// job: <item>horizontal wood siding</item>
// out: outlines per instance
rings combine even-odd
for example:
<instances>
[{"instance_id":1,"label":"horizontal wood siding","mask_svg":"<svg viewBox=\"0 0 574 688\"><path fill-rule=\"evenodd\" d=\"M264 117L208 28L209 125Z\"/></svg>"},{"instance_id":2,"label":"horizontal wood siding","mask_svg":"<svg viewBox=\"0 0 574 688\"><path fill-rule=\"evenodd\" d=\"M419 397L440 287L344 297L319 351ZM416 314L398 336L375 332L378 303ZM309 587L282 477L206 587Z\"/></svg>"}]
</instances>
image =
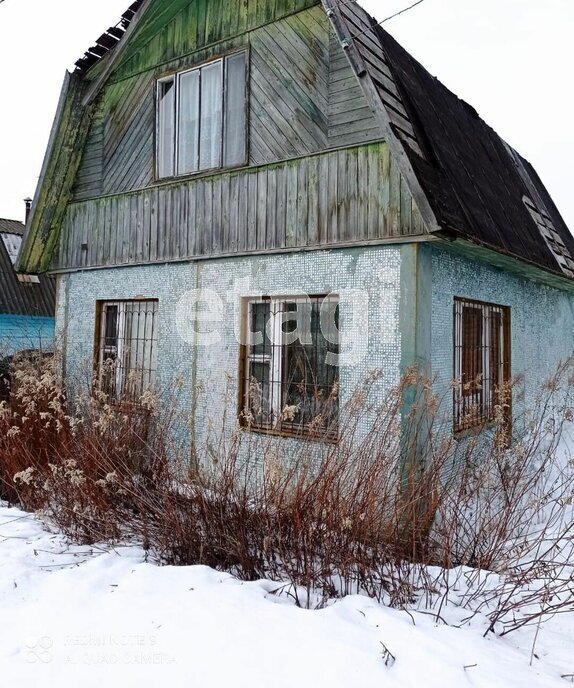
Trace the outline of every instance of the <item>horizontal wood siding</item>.
<instances>
[{"instance_id":1,"label":"horizontal wood siding","mask_svg":"<svg viewBox=\"0 0 574 688\"><path fill-rule=\"evenodd\" d=\"M325 247L423 234L424 228L420 215L385 143L372 144L324 153L283 163L199 178L131 193L78 202L69 205L63 225L59 252L54 270L154 262L309 247Z\"/></svg>"},{"instance_id":2,"label":"horizontal wood siding","mask_svg":"<svg viewBox=\"0 0 574 688\"><path fill-rule=\"evenodd\" d=\"M347 56L334 33L330 32L330 55L328 125L328 145L332 148L358 144L381 138L381 132L366 98L362 87L352 68Z\"/></svg>"}]
</instances>

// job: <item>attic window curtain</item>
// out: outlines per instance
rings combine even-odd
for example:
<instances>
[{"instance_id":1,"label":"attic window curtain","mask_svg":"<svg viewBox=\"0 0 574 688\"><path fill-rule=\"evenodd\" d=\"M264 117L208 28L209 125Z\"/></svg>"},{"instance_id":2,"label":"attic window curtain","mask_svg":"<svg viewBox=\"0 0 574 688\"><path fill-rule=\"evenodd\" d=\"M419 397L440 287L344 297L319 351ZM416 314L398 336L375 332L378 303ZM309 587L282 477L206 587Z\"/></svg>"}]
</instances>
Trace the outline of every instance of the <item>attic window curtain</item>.
<instances>
[{"instance_id":1,"label":"attic window curtain","mask_svg":"<svg viewBox=\"0 0 574 688\"><path fill-rule=\"evenodd\" d=\"M244 165L246 156L246 54L242 52L207 64L199 68L185 71L159 81L157 91L157 175L161 178L187 174L205 170Z\"/></svg>"}]
</instances>

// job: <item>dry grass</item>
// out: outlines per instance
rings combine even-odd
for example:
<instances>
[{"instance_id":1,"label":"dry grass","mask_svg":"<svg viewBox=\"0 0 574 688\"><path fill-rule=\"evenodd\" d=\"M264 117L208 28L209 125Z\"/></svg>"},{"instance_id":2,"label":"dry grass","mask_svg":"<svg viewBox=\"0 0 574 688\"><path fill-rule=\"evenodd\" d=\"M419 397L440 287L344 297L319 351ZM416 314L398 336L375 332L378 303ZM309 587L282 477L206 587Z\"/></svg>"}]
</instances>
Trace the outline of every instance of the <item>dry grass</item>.
<instances>
[{"instance_id":1,"label":"dry grass","mask_svg":"<svg viewBox=\"0 0 574 688\"><path fill-rule=\"evenodd\" d=\"M266 577L280 582L301 605L316 605L334 597L360 592L397 607L418 603L438 611L451 600L490 615L491 628L506 632L572 605L564 595L573 579L563 544L570 534L573 476L556 452L565 428L572 423L570 361L561 368L541 393L540 401L516 423L525 430L507 449L503 407L495 424L460 443L444 426L432 383L411 371L380 401L372 390L380 375L374 372L341 411L340 443L284 440L221 423L197 454L194 466L169 440L178 419L176 399L146 395L138 409L110 406L105 398L79 397L71 414L50 360L26 362L16 373L12 404L0 409L0 496L41 513L77 542L137 540L161 562L173 564L203 564L231 572L246 581ZM408 419L400 416L406 394L414 395L414 404ZM452 593L464 577L465 595Z\"/></svg>"}]
</instances>

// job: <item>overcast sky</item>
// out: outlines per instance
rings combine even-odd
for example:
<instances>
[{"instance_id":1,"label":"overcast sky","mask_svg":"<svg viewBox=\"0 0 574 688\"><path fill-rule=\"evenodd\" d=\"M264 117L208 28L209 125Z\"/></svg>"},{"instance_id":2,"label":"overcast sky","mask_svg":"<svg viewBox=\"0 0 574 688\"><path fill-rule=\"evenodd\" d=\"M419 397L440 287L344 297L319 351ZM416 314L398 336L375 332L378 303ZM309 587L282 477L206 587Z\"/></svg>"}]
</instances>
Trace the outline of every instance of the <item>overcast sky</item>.
<instances>
[{"instance_id":1,"label":"overcast sky","mask_svg":"<svg viewBox=\"0 0 574 688\"><path fill-rule=\"evenodd\" d=\"M574 105L573 68L574 0L425 0L420 6L384 25L411 53L452 90L473 105L487 122L534 164L570 227L574 232L574 195L572 191L574 151ZM0 127L0 217L19 219L23 216L23 198L34 193L64 74L105 29L118 21L129 0L5 0L0 3L0 84L1 88ZM380 20L415 0L363 0L363 6Z\"/></svg>"}]
</instances>

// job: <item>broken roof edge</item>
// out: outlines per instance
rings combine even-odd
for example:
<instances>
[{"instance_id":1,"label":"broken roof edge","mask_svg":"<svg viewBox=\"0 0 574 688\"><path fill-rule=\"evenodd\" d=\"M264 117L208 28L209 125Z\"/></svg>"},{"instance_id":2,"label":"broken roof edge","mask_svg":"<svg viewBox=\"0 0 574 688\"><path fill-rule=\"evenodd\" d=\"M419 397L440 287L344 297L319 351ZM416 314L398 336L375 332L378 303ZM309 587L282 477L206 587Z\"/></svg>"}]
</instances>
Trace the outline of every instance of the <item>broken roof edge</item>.
<instances>
[{"instance_id":1,"label":"broken roof edge","mask_svg":"<svg viewBox=\"0 0 574 688\"><path fill-rule=\"evenodd\" d=\"M112 52L123 39L141 6L144 0L135 0L123 14L117 23L106 30L84 54L75 64L77 72L87 75L93 67L98 64Z\"/></svg>"},{"instance_id":2,"label":"broken roof edge","mask_svg":"<svg viewBox=\"0 0 574 688\"><path fill-rule=\"evenodd\" d=\"M122 55L132 36L135 32L153 1L154 0L136 0L131 7L138 5L131 19L121 38L112 49L107 51L105 55L105 59L94 64L102 64L102 70L94 79L90 85L82 102L83 107L89 105L96 97L112 73L115 66ZM89 76L88 72L85 76Z\"/></svg>"}]
</instances>

